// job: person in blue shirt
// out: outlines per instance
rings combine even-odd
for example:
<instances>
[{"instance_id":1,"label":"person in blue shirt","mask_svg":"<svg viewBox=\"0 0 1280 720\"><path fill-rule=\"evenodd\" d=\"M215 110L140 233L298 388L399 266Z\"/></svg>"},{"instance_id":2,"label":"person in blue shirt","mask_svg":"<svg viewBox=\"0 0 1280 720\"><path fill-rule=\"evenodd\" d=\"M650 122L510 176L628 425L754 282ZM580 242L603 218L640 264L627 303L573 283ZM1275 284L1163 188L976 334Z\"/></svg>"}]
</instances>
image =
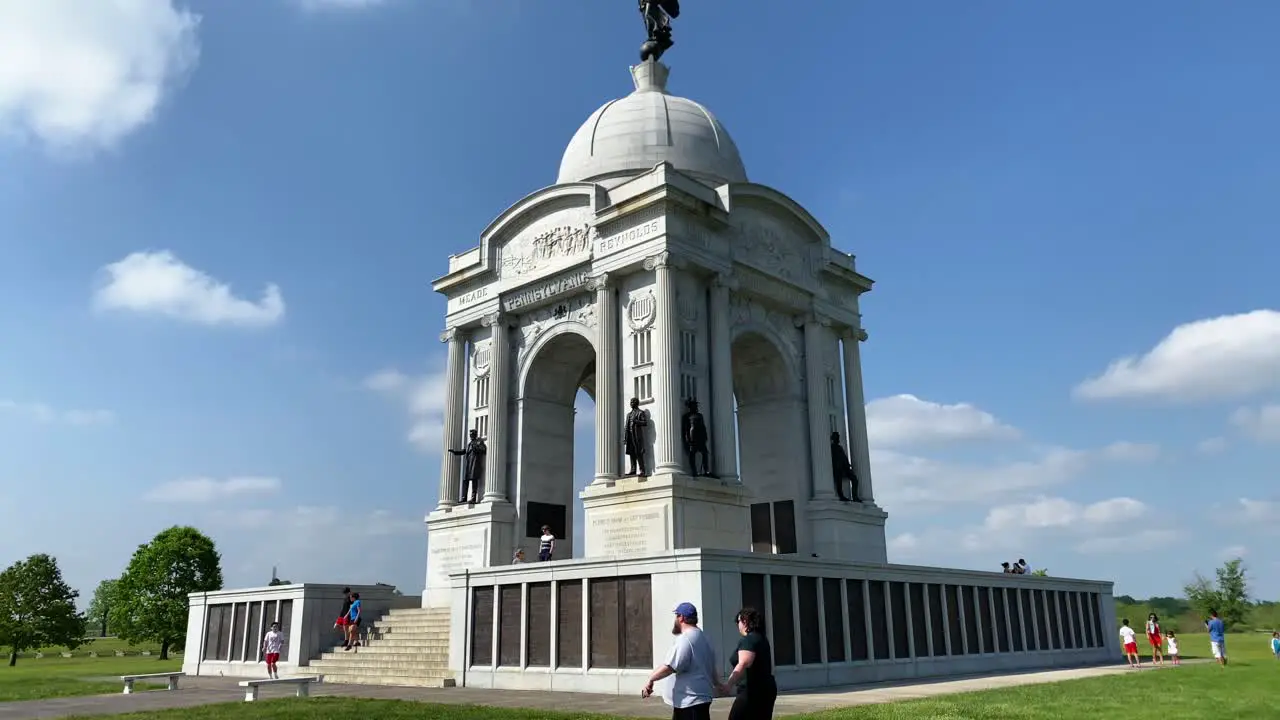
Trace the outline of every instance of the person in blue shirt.
<instances>
[{"instance_id":1,"label":"person in blue shirt","mask_svg":"<svg viewBox=\"0 0 1280 720\"><path fill-rule=\"evenodd\" d=\"M1280 660L1280 632L1273 632L1271 643L1271 649L1277 660Z\"/></svg>"},{"instance_id":2,"label":"person in blue shirt","mask_svg":"<svg viewBox=\"0 0 1280 720\"><path fill-rule=\"evenodd\" d=\"M1215 611L1211 611L1210 615L1210 619L1206 621L1205 625L1210 637L1212 653L1219 665L1225 667L1227 664L1227 657L1225 643L1225 624Z\"/></svg>"},{"instance_id":3,"label":"person in blue shirt","mask_svg":"<svg viewBox=\"0 0 1280 720\"><path fill-rule=\"evenodd\" d=\"M359 634L362 617L362 606L359 593L351 593L351 604L347 613L347 620L345 628L347 632L347 641L343 650L350 650L354 647L360 647Z\"/></svg>"}]
</instances>

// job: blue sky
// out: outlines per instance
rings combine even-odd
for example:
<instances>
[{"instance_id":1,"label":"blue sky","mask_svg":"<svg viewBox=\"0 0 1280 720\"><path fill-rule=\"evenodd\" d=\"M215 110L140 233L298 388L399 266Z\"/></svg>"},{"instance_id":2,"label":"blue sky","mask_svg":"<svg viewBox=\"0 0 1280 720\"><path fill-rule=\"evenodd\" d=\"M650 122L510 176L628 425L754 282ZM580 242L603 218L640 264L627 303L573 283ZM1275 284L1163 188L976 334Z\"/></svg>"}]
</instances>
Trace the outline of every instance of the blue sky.
<instances>
[{"instance_id":1,"label":"blue sky","mask_svg":"<svg viewBox=\"0 0 1280 720\"><path fill-rule=\"evenodd\" d=\"M251 3L153 0L0 4L0 564L40 550L57 554L71 582L85 590L121 570L134 546L172 523L195 523L221 546L228 585L265 583L274 564L291 580L389 582L419 591L426 559L422 516L437 500L442 304L429 284L511 202L554 181L563 147L599 104L625 93L642 30L631 3L426 0L263 0ZM1021 556L1055 574L1116 579L1118 593L1169 594L1229 556L1244 556L1259 596L1280 597L1275 466L1280 454L1280 310L1273 281L1280 259L1273 189L1280 186L1280 103L1273 92L1275 3L856 3L689 0L677 25L670 89L708 105L731 130L753 180L782 190L811 210L878 285L864 300L864 368L877 497L888 512L891 561L984 568ZM582 478L592 471L588 402L576 466Z\"/></svg>"}]
</instances>

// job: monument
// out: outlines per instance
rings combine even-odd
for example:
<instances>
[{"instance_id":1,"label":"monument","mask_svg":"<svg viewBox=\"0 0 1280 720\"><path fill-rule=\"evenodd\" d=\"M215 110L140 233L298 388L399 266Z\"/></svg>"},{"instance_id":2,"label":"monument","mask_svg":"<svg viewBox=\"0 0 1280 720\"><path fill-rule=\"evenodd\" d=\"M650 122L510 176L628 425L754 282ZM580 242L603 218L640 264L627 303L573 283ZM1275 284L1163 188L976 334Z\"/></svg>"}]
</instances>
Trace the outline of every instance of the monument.
<instances>
[{"instance_id":1,"label":"monument","mask_svg":"<svg viewBox=\"0 0 1280 720\"><path fill-rule=\"evenodd\" d=\"M447 361L439 496L425 520L428 538L425 589L418 609L391 608L362 653L326 655L307 669L335 682L462 685L617 693L635 693L668 645L671 608L693 601L723 658L737 641L732 617L745 604L763 610L782 689L1112 661L1116 653L1112 583L888 564L883 511L875 501L862 387L860 298L873 284L811 214L781 191L749 181L744 161L725 126L704 105L669 92L670 69L659 60L673 46L670 21L681 13L677 1L640 1L647 36L631 73L633 92L594 111L567 143L555 183L535 191L502 212L480 233L478 245L452 257L433 287L447 298L444 333ZM573 474L574 400L581 389L596 403L594 477L576 494ZM193 597L188 637L199 636L217 607L234 626L240 610ZM544 525L557 537L556 561L510 564L518 549L532 557ZM575 548L572 507L583 502L582 548ZM416 659L388 669L379 658L401 659L413 647ZM300 623L326 617L290 606Z\"/></svg>"}]
</instances>

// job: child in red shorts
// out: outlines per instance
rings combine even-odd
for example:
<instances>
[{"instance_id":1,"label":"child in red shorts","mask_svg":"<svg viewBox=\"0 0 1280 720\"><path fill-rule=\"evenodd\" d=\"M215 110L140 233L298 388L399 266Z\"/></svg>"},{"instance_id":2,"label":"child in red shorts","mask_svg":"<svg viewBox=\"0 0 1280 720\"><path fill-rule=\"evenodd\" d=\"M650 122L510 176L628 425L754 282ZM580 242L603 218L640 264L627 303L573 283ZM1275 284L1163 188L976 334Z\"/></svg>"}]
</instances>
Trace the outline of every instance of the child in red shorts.
<instances>
[{"instance_id":1,"label":"child in red shorts","mask_svg":"<svg viewBox=\"0 0 1280 720\"><path fill-rule=\"evenodd\" d=\"M1129 663L1130 667L1135 668L1139 667L1140 661L1138 654L1136 639L1136 633L1129 625L1128 618L1122 620L1122 626L1119 631L1123 646L1123 650Z\"/></svg>"},{"instance_id":2,"label":"child in red shorts","mask_svg":"<svg viewBox=\"0 0 1280 720\"><path fill-rule=\"evenodd\" d=\"M273 622L263 639L262 650L270 678L278 679L278 663L285 639L281 631L279 622Z\"/></svg>"}]
</instances>

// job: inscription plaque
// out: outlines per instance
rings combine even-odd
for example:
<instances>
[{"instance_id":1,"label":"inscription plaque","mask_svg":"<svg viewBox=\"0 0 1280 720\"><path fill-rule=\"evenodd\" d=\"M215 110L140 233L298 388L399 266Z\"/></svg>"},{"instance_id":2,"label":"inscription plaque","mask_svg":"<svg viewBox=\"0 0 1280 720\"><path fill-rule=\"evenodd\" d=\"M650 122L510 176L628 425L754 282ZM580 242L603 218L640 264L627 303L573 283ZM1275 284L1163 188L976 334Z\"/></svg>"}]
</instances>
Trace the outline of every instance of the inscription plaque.
<instances>
[{"instance_id":1,"label":"inscription plaque","mask_svg":"<svg viewBox=\"0 0 1280 720\"><path fill-rule=\"evenodd\" d=\"M1006 598L1005 588L993 588L992 600L994 604L995 624L998 652L1010 652L1009 627L1009 621L1017 622L1017 614L1016 595ZM1006 604L1006 600L1010 600L1010 604Z\"/></svg>"},{"instance_id":2,"label":"inscription plaque","mask_svg":"<svg viewBox=\"0 0 1280 720\"><path fill-rule=\"evenodd\" d=\"M445 587L449 586L449 576L465 570L488 566L485 549L486 545L483 532L478 531L439 533L428 547L428 561L432 586Z\"/></svg>"},{"instance_id":3,"label":"inscription plaque","mask_svg":"<svg viewBox=\"0 0 1280 720\"><path fill-rule=\"evenodd\" d=\"M1058 599L1059 593L1055 591L1045 591L1045 597L1046 597L1050 644L1053 649L1058 650L1063 649L1063 642L1062 637Z\"/></svg>"},{"instance_id":4,"label":"inscription plaque","mask_svg":"<svg viewBox=\"0 0 1280 720\"><path fill-rule=\"evenodd\" d=\"M589 634L590 668L620 668L620 641L621 637L620 610L620 585L617 578L589 579Z\"/></svg>"},{"instance_id":5,"label":"inscription plaque","mask_svg":"<svg viewBox=\"0 0 1280 720\"><path fill-rule=\"evenodd\" d=\"M889 608L892 615L893 633L894 657L900 659L911 658L909 634L911 630L906 604L906 590L904 582L892 582L888 585L890 589Z\"/></svg>"},{"instance_id":6,"label":"inscription plaque","mask_svg":"<svg viewBox=\"0 0 1280 720\"><path fill-rule=\"evenodd\" d=\"M583 586L581 580L559 582L557 586L557 667L581 668L583 664Z\"/></svg>"},{"instance_id":7,"label":"inscription plaque","mask_svg":"<svg viewBox=\"0 0 1280 720\"><path fill-rule=\"evenodd\" d=\"M661 507L640 511L592 514L590 521L590 528L593 538L592 546L601 547L603 555L643 555L666 550L665 535L665 515Z\"/></svg>"},{"instance_id":8,"label":"inscription plaque","mask_svg":"<svg viewBox=\"0 0 1280 720\"><path fill-rule=\"evenodd\" d=\"M915 657L926 657L930 655L929 648L929 629L926 619L925 609L926 605L925 586L919 583L909 583L910 601L910 614Z\"/></svg>"},{"instance_id":9,"label":"inscription plaque","mask_svg":"<svg viewBox=\"0 0 1280 720\"><path fill-rule=\"evenodd\" d=\"M1098 593L1089 593L1089 603L1092 614L1092 625L1097 644L1100 647L1104 645L1103 637L1104 639L1102 616L1100 604L1100 597Z\"/></svg>"},{"instance_id":10,"label":"inscription plaque","mask_svg":"<svg viewBox=\"0 0 1280 720\"><path fill-rule=\"evenodd\" d=\"M528 584L528 621L526 651L526 662L529 667L549 667L551 662L551 584L547 582Z\"/></svg>"},{"instance_id":11,"label":"inscription plaque","mask_svg":"<svg viewBox=\"0 0 1280 720\"><path fill-rule=\"evenodd\" d=\"M499 591L499 657L498 662L499 666L519 667L521 663L521 627L523 619L522 590L521 585L501 585Z\"/></svg>"},{"instance_id":12,"label":"inscription plaque","mask_svg":"<svg viewBox=\"0 0 1280 720\"><path fill-rule=\"evenodd\" d=\"M1005 588L1005 594L1008 601L1010 631L1012 636L1011 643L1013 652L1032 651L1037 648L1035 633L1037 622L1037 608L1032 605L1031 594L1029 590L1014 588ZM1019 607L1023 609L1019 617Z\"/></svg>"},{"instance_id":13,"label":"inscription plaque","mask_svg":"<svg viewBox=\"0 0 1280 720\"><path fill-rule=\"evenodd\" d=\"M964 647L964 631L961 625L960 602L961 604L960 589L957 585L946 585L946 607L948 635L950 639L950 654L956 655L965 654Z\"/></svg>"},{"instance_id":14,"label":"inscription plaque","mask_svg":"<svg viewBox=\"0 0 1280 720\"><path fill-rule=\"evenodd\" d=\"M989 625L989 612L985 615L980 615L977 610L976 599L976 588L972 586L961 586L961 592L963 597L965 625L965 634L967 641L967 653L972 654L979 654L983 652L980 640L979 628L983 618Z\"/></svg>"},{"instance_id":15,"label":"inscription plaque","mask_svg":"<svg viewBox=\"0 0 1280 720\"><path fill-rule=\"evenodd\" d=\"M621 579L623 600L620 604L624 612L622 622L622 632L623 667L628 668L653 669L652 647L652 616L651 580L649 576L632 576Z\"/></svg>"},{"instance_id":16,"label":"inscription plaque","mask_svg":"<svg viewBox=\"0 0 1280 720\"><path fill-rule=\"evenodd\" d=\"M772 575L770 579L770 593L772 602L773 648L775 665L782 666L796 665L796 643L794 623L794 608L792 592L792 576Z\"/></svg>"},{"instance_id":17,"label":"inscription plaque","mask_svg":"<svg viewBox=\"0 0 1280 720\"><path fill-rule=\"evenodd\" d=\"M1046 650L1052 647L1049 636L1050 624L1049 619L1046 613L1046 599L1043 591L1038 589L1033 591L1034 597L1034 606L1038 620L1037 624L1039 643L1038 647L1042 650Z\"/></svg>"},{"instance_id":18,"label":"inscription plaque","mask_svg":"<svg viewBox=\"0 0 1280 720\"><path fill-rule=\"evenodd\" d=\"M817 578L802 576L797 576L799 608L801 663L806 664L818 664L822 662L821 640Z\"/></svg>"},{"instance_id":19,"label":"inscription plaque","mask_svg":"<svg viewBox=\"0 0 1280 720\"><path fill-rule=\"evenodd\" d=\"M996 635L992 607L992 600L991 593L988 587L983 586L977 589L977 602L982 621L981 625L984 653L993 653L997 651L995 639Z\"/></svg>"},{"instance_id":20,"label":"inscription plaque","mask_svg":"<svg viewBox=\"0 0 1280 720\"><path fill-rule=\"evenodd\" d=\"M857 579L848 579L847 584L848 613L851 656L850 660L857 661L870 659L869 654L872 638L867 635L867 615L864 597L864 581ZM880 586L881 600L880 606L881 614L879 625L872 620L872 634L881 636L884 649L883 658L888 659L886 631L883 616L883 587Z\"/></svg>"},{"instance_id":21,"label":"inscription plaque","mask_svg":"<svg viewBox=\"0 0 1280 720\"><path fill-rule=\"evenodd\" d=\"M871 639L874 652L874 659L891 659L891 645L894 641L890 631L890 612L886 600L886 585L883 581L873 580L868 583L868 596L870 607L872 632Z\"/></svg>"},{"instance_id":22,"label":"inscription plaque","mask_svg":"<svg viewBox=\"0 0 1280 720\"><path fill-rule=\"evenodd\" d=\"M841 586L841 580L834 578L822 578L823 609L826 631L827 662L843 662L845 658L845 643L846 631L842 609Z\"/></svg>"},{"instance_id":23,"label":"inscription plaque","mask_svg":"<svg viewBox=\"0 0 1280 720\"><path fill-rule=\"evenodd\" d=\"M259 602L250 603L250 613L248 622L250 631L255 637L260 638L266 633L262 622L262 604ZM246 661L251 662L257 662L263 660L261 649L262 643L255 641L255 647L250 649ZM337 612L332 613L336 616Z\"/></svg>"},{"instance_id":24,"label":"inscription plaque","mask_svg":"<svg viewBox=\"0 0 1280 720\"><path fill-rule=\"evenodd\" d=\"M493 614L494 586L473 588L471 609L472 619L471 646L471 666L491 666L493 662L492 642L493 636Z\"/></svg>"},{"instance_id":25,"label":"inscription plaque","mask_svg":"<svg viewBox=\"0 0 1280 720\"><path fill-rule=\"evenodd\" d=\"M231 646L231 653L230 657L232 661L243 661L245 649L245 636L247 616L247 603L235 603L233 612ZM257 642L255 637L251 642Z\"/></svg>"},{"instance_id":26,"label":"inscription plaque","mask_svg":"<svg viewBox=\"0 0 1280 720\"><path fill-rule=\"evenodd\" d=\"M926 585L930 620L930 627L932 643L932 656L946 656L946 642L945 619L942 600L942 586L934 583Z\"/></svg>"}]
</instances>

